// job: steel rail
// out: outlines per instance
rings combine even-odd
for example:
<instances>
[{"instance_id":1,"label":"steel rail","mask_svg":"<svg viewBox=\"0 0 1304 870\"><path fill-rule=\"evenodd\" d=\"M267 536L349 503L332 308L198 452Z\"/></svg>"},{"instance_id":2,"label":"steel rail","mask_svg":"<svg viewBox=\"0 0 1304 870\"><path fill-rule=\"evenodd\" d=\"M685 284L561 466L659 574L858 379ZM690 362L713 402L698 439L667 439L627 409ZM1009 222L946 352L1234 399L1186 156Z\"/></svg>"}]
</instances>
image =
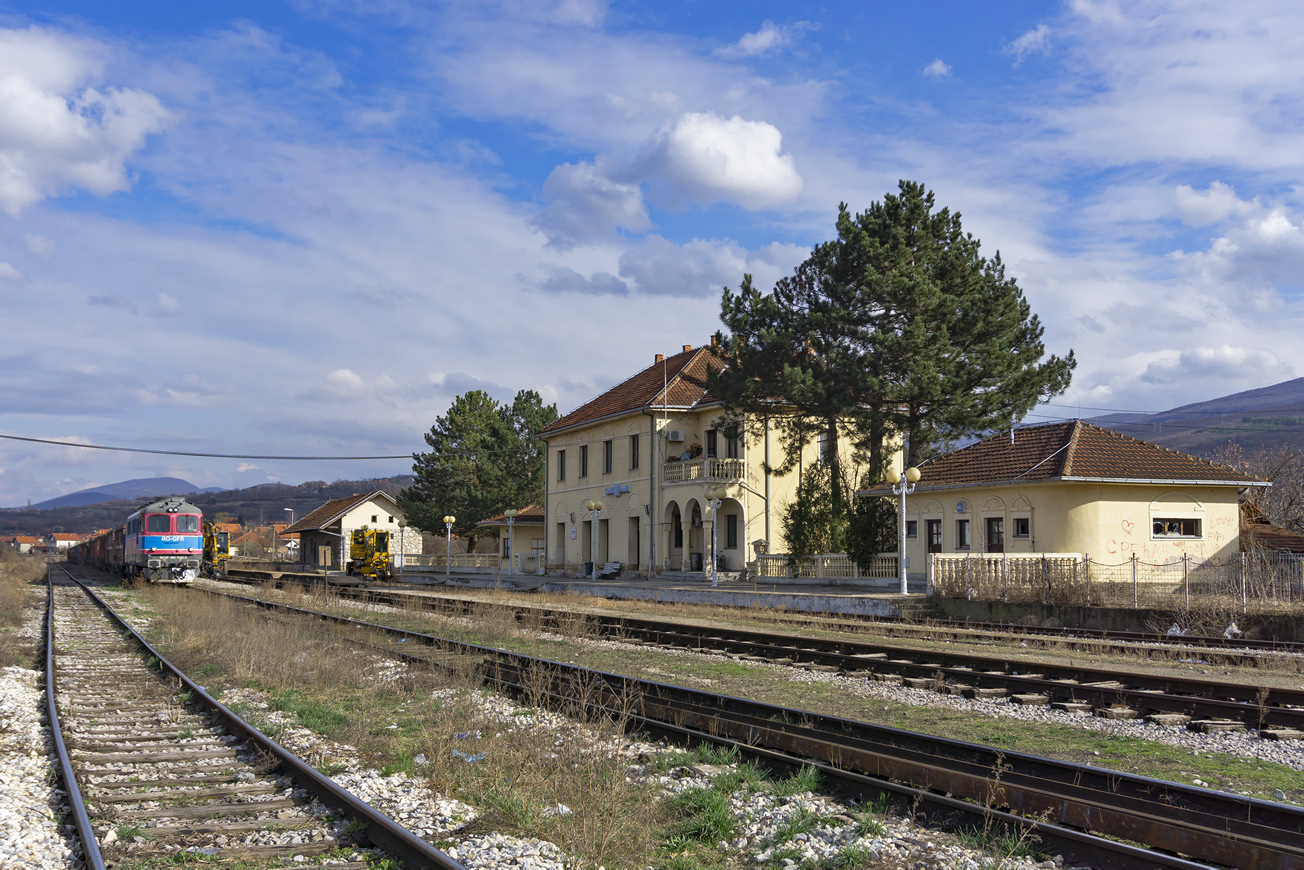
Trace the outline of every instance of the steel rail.
<instances>
[{"instance_id":1,"label":"steel rail","mask_svg":"<svg viewBox=\"0 0 1304 870\"><path fill-rule=\"evenodd\" d=\"M923 631L948 631L1029 636L1045 635L1063 642L1078 640L1105 642L1116 641L1132 644L1151 644L1168 647L1187 647L1205 652L1217 650L1230 657L1256 658L1252 651L1289 654L1304 654L1304 642L1203 635L1170 635L1159 633L1079 627L1022 626L1017 624L929 618L921 622L906 618L881 615L826 614L835 618L834 623L856 628L879 623ZM228 578L235 583L247 579L255 582L269 579L307 584L329 582L322 574L315 575L247 569L235 569ZM738 605L718 603L721 608L748 609ZM810 616L825 615L811 610ZM236 573L248 574L247 578L235 576ZM412 593L396 592L399 596Z\"/></svg>"},{"instance_id":2,"label":"steel rail","mask_svg":"<svg viewBox=\"0 0 1304 870\"><path fill-rule=\"evenodd\" d=\"M56 676L54 646L54 605L52 568L47 567L47 610L45 625L46 706L58 764L76 829L82 845L83 856L87 870L104 870L105 865L72 765L70 756L63 738L56 698Z\"/></svg>"},{"instance_id":3,"label":"steel rail","mask_svg":"<svg viewBox=\"0 0 1304 870\"><path fill-rule=\"evenodd\" d=\"M159 669L175 677L199 701L222 718L229 727L241 733L260 749L277 759L298 784L326 804L337 809L365 826L364 836L374 845L397 857L411 870L467 870L464 866L418 837L331 780L264 734L208 693L158 651L86 584L68 572L68 576L119 626L144 650L159 663Z\"/></svg>"},{"instance_id":4,"label":"steel rail","mask_svg":"<svg viewBox=\"0 0 1304 870\"><path fill-rule=\"evenodd\" d=\"M688 649L713 648L721 652L835 667L846 672L883 673L930 681L939 675L953 684L1046 696L1049 701L1088 702L1099 709L1125 705L1141 712L1177 713L1199 719L1233 719L1254 730L1269 725L1304 730L1304 691L1254 685L1028 661L963 653L949 653L839 639L826 639L599 614L584 614L584 619L606 631L660 645ZM373 590L350 590L347 596L397 604L420 602L434 610L449 610L446 598ZM524 611L555 620L574 613L510 604L519 622ZM477 604L460 598L452 611L469 614Z\"/></svg>"},{"instance_id":5,"label":"steel rail","mask_svg":"<svg viewBox=\"0 0 1304 870\"><path fill-rule=\"evenodd\" d=\"M446 650L481 656L506 668L545 667L576 678L600 679L612 686L636 688L641 698L653 700L642 709L648 720L678 726L693 721L706 735L725 735L742 748L761 748L820 758L835 766L854 762L870 768L855 773L922 780L926 786L980 800L990 792L996 770L1000 796L1011 806L1051 814L1059 821L1115 837L1130 838L1237 867L1304 869L1304 810L1293 806L967 743L596 671L501 650L281 604L207 590L266 609L281 611L425 643ZM1158 866L1192 866L1187 863L1165 865L1157 860L1158 853L1147 853Z\"/></svg>"}]
</instances>

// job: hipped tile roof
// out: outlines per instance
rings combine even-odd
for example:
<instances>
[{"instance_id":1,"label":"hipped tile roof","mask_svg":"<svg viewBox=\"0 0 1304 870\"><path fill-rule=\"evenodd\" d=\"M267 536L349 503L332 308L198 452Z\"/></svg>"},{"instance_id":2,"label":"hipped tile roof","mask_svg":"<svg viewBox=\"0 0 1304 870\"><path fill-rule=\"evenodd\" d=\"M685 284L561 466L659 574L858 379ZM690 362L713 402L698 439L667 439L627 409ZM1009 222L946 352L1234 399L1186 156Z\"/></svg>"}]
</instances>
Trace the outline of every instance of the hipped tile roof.
<instances>
[{"instance_id":1,"label":"hipped tile roof","mask_svg":"<svg viewBox=\"0 0 1304 870\"><path fill-rule=\"evenodd\" d=\"M1240 548L1242 552L1266 551L1304 554L1304 536L1283 527L1270 524L1265 520L1255 522L1242 522L1240 529Z\"/></svg>"},{"instance_id":2,"label":"hipped tile roof","mask_svg":"<svg viewBox=\"0 0 1304 870\"><path fill-rule=\"evenodd\" d=\"M521 509L515 519L516 523L542 524L547 519L543 506L531 505ZM507 519L504 513L477 523L477 525L507 525Z\"/></svg>"},{"instance_id":3,"label":"hipped tile roof","mask_svg":"<svg viewBox=\"0 0 1304 870\"><path fill-rule=\"evenodd\" d=\"M917 488L922 491L970 486L1058 480L1187 483L1199 482L1242 486L1265 485L1266 481L1240 470L1117 433L1079 420L1013 429L920 464L922 476ZM882 483L866 492L885 492L888 486Z\"/></svg>"},{"instance_id":4,"label":"hipped tile roof","mask_svg":"<svg viewBox=\"0 0 1304 870\"><path fill-rule=\"evenodd\" d=\"M396 505L395 500L381 489L369 493L353 495L328 502L299 520L289 527L283 530L283 534L293 532L314 531L323 529L348 511L374 497L382 497Z\"/></svg>"},{"instance_id":5,"label":"hipped tile roof","mask_svg":"<svg viewBox=\"0 0 1304 870\"><path fill-rule=\"evenodd\" d=\"M680 409L703 405L715 401L708 393L706 382L707 370L724 368L724 361L707 345L675 354L655 363L576 409L541 431L545 435L628 412L664 407Z\"/></svg>"}]
</instances>

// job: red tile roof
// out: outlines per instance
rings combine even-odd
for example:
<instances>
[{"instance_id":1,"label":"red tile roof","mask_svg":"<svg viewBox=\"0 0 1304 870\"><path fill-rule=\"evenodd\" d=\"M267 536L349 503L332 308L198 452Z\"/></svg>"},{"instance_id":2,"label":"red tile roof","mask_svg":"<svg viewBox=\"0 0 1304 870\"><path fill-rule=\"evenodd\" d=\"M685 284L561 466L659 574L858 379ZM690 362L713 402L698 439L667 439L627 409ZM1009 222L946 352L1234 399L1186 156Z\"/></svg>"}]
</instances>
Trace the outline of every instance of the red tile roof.
<instances>
[{"instance_id":1,"label":"red tile roof","mask_svg":"<svg viewBox=\"0 0 1304 870\"><path fill-rule=\"evenodd\" d=\"M542 524L546 519L546 514L543 506L531 505L521 509L514 521L515 523ZM477 523L477 525L507 525L507 519L504 513Z\"/></svg>"},{"instance_id":2,"label":"red tile roof","mask_svg":"<svg viewBox=\"0 0 1304 870\"><path fill-rule=\"evenodd\" d=\"M655 363L576 409L542 430L541 434L547 435L621 414L653 408L667 407L681 409L707 404L714 400L707 393L706 375L709 368L724 368L724 363L709 345L675 354Z\"/></svg>"},{"instance_id":3,"label":"red tile roof","mask_svg":"<svg viewBox=\"0 0 1304 870\"><path fill-rule=\"evenodd\" d=\"M51 533L51 538L56 541L67 541L74 542L82 540L82 536L78 534L68 533Z\"/></svg>"},{"instance_id":4,"label":"red tile roof","mask_svg":"<svg viewBox=\"0 0 1304 870\"><path fill-rule=\"evenodd\" d=\"M17 544L33 544L33 545L42 543L41 539L37 537L18 535L8 539Z\"/></svg>"},{"instance_id":5,"label":"red tile roof","mask_svg":"<svg viewBox=\"0 0 1304 870\"><path fill-rule=\"evenodd\" d=\"M374 497L381 497L396 505L394 498L379 489L370 493L358 494L330 501L313 511L284 530L284 533L321 530L355 507Z\"/></svg>"},{"instance_id":6,"label":"red tile roof","mask_svg":"<svg viewBox=\"0 0 1304 870\"><path fill-rule=\"evenodd\" d=\"M1240 529L1240 548L1242 552L1268 551L1304 554L1304 536L1285 528L1271 524L1264 520L1253 522L1243 522Z\"/></svg>"},{"instance_id":7,"label":"red tile roof","mask_svg":"<svg viewBox=\"0 0 1304 870\"><path fill-rule=\"evenodd\" d=\"M949 489L959 487L1054 480L1074 480L1116 482L1212 483L1241 486L1264 485L1268 482L1243 471L1146 442L1080 420L1019 428L999 434L921 464L920 491ZM887 484L881 484L868 492L886 491Z\"/></svg>"}]
</instances>

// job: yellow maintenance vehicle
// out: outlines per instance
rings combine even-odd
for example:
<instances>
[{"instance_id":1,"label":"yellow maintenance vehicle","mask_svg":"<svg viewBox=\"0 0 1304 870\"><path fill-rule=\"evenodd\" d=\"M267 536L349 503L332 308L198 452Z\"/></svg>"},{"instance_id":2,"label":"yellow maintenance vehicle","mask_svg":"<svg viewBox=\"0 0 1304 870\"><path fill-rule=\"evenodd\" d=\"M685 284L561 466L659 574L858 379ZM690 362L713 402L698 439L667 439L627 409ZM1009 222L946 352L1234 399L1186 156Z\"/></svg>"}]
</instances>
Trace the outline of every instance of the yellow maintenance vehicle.
<instances>
[{"instance_id":1,"label":"yellow maintenance vehicle","mask_svg":"<svg viewBox=\"0 0 1304 870\"><path fill-rule=\"evenodd\" d=\"M352 532L350 539L350 556L346 571L348 575L365 577L382 582L391 576L392 572L389 554L389 532L370 529L365 526Z\"/></svg>"},{"instance_id":2,"label":"yellow maintenance vehicle","mask_svg":"<svg viewBox=\"0 0 1304 870\"><path fill-rule=\"evenodd\" d=\"M201 575L210 578L216 577L224 573L226 561L229 557L229 535L227 531L218 529L214 522L204 522L202 527L203 533L203 551L201 565Z\"/></svg>"}]
</instances>

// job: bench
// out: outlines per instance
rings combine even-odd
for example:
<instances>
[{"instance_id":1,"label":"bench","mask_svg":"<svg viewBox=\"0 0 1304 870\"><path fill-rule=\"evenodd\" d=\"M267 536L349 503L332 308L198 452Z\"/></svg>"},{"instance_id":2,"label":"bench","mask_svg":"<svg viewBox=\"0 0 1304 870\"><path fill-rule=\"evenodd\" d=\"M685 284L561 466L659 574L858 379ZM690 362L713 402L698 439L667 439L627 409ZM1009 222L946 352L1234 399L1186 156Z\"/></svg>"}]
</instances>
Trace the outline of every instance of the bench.
<instances>
[{"instance_id":1,"label":"bench","mask_svg":"<svg viewBox=\"0 0 1304 870\"><path fill-rule=\"evenodd\" d=\"M597 577L601 579L609 579L620 574L623 567L622 563L618 562L606 562L597 573Z\"/></svg>"}]
</instances>

